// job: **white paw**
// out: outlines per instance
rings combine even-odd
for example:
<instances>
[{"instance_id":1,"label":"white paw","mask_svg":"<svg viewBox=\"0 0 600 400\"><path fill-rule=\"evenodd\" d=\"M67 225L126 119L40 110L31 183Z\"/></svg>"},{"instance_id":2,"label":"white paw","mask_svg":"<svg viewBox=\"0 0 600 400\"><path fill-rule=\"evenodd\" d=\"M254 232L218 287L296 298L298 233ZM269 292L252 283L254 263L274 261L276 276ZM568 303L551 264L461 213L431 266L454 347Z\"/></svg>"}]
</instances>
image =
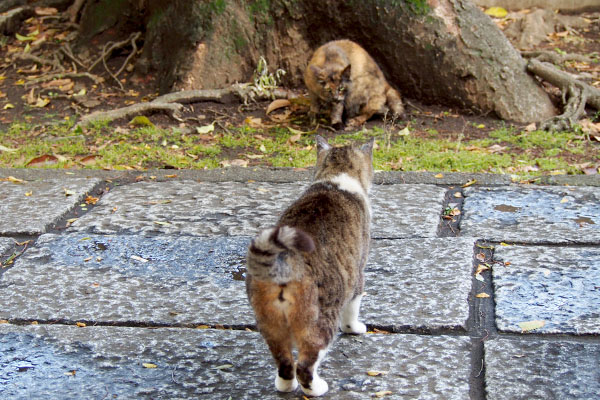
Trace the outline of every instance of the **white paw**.
<instances>
[{"instance_id":1,"label":"white paw","mask_svg":"<svg viewBox=\"0 0 600 400\"><path fill-rule=\"evenodd\" d=\"M297 389L298 383L295 377L293 379L287 380L282 378L277 375L275 381L275 385L277 390L281 392L291 392Z\"/></svg>"},{"instance_id":2,"label":"white paw","mask_svg":"<svg viewBox=\"0 0 600 400\"><path fill-rule=\"evenodd\" d=\"M311 383L311 388L306 388L302 386L302 391L308 396L317 397L322 395L328 391L328 385L326 381L315 375Z\"/></svg>"},{"instance_id":3,"label":"white paw","mask_svg":"<svg viewBox=\"0 0 600 400\"><path fill-rule=\"evenodd\" d=\"M355 334L362 334L366 333L367 329L365 324L358 321L354 321L352 322L347 324L343 324L341 328L344 333Z\"/></svg>"}]
</instances>

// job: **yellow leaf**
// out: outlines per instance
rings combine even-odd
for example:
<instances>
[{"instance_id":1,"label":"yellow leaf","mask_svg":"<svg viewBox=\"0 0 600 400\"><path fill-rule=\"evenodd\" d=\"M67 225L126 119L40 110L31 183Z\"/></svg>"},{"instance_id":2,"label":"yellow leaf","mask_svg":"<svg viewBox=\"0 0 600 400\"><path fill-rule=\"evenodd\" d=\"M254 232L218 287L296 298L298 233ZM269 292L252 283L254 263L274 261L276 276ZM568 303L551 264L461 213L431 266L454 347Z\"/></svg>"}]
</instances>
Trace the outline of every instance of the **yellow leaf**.
<instances>
[{"instance_id":1,"label":"yellow leaf","mask_svg":"<svg viewBox=\"0 0 600 400\"><path fill-rule=\"evenodd\" d=\"M562 203L566 203L570 200L566 197L563 197L560 202L562 205Z\"/></svg>"},{"instance_id":2,"label":"yellow leaf","mask_svg":"<svg viewBox=\"0 0 600 400\"><path fill-rule=\"evenodd\" d=\"M26 181L13 177L14 176L9 176L6 178L9 182L16 183L23 183Z\"/></svg>"},{"instance_id":3,"label":"yellow leaf","mask_svg":"<svg viewBox=\"0 0 600 400\"><path fill-rule=\"evenodd\" d=\"M82 322L78 322L75 324L79 327L86 327L86 324Z\"/></svg>"},{"instance_id":4,"label":"yellow leaf","mask_svg":"<svg viewBox=\"0 0 600 400\"><path fill-rule=\"evenodd\" d=\"M208 329L211 327L207 325L199 325L195 328L198 329Z\"/></svg>"},{"instance_id":5,"label":"yellow leaf","mask_svg":"<svg viewBox=\"0 0 600 400\"><path fill-rule=\"evenodd\" d=\"M14 104L8 103L2 108L5 110L10 109L12 109L16 106L12 105Z\"/></svg>"},{"instance_id":6,"label":"yellow leaf","mask_svg":"<svg viewBox=\"0 0 600 400\"><path fill-rule=\"evenodd\" d=\"M145 368L151 369L156 368L157 368L157 365L152 363L144 363L141 365Z\"/></svg>"},{"instance_id":7,"label":"yellow leaf","mask_svg":"<svg viewBox=\"0 0 600 400\"><path fill-rule=\"evenodd\" d=\"M408 136L410 135L410 131L408 126L407 126L401 130L398 131L398 135L401 136Z\"/></svg>"},{"instance_id":8,"label":"yellow leaf","mask_svg":"<svg viewBox=\"0 0 600 400\"><path fill-rule=\"evenodd\" d=\"M129 123L129 124L135 126L148 127L152 127L155 125L145 116L135 116Z\"/></svg>"},{"instance_id":9,"label":"yellow leaf","mask_svg":"<svg viewBox=\"0 0 600 400\"><path fill-rule=\"evenodd\" d=\"M16 81L15 84L16 85L23 85L25 84L25 80L24 79L20 79Z\"/></svg>"},{"instance_id":10,"label":"yellow leaf","mask_svg":"<svg viewBox=\"0 0 600 400\"><path fill-rule=\"evenodd\" d=\"M215 127L214 128L214 123L211 123L211 124L196 128L196 132L199 134L206 134L214 131Z\"/></svg>"},{"instance_id":11,"label":"yellow leaf","mask_svg":"<svg viewBox=\"0 0 600 400\"><path fill-rule=\"evenodd\" d=\"M379 391L375 393L374 392L374 397L379 398L386 397L384 396L390 395L394 392L387 390L385 391Z\"/></svg>"},{"instance_id":12,"label":"yellow leaf","mask_svg":"<svg viewBox=\"0 0 600 400\"><path fill-rule=\"evenodd\" d=\"M519 327L521 328L522 332L526 332L537 329L541 328L546 325L545 324L545 320L532 320L534 321L530 321L522 322L518 323Z\"/></svg>"},{"instance_id":13,"label":"yellow leaf","mask_svg":"<svg viewBox=\"0 0 600 400\"><path fill-rule=\"evenodd\" d=\"M485 14L495 18L504 18L508 14L507 10L501 7L491 7L486 10L485 9Z\"/></svg>"},{"instance_id":14,"label":"yellow leaf","mask_svg":"<svg viewBox=\"0 0 600 400\"><path fill-rule=\"evenodd\" d=\"M265 146L263 145L265 144L261 144L259 148L260 151L264 153L267 153L267 150Z\"/></svg>"},{"instance_id":15,"label":"yellow leaf","mask_svg":"<svg viewBox=\"0 0 600 400\"><path fill-rule=\"evenodd\" d=\"M384 375L388 373L387 371L369 370L368 372L367 370L367 375L372 377Z\"/></svg>"},{"instance_id":16,"label":"yellow leaf","mask_svg":"<svg viewBox=\"0 0 600 400\"><path fill-rule=\"evenodd\" d=\"M478 182L477 181L476 179L475 179L473 179L469 181L463 185L461 186L464 188L468 187Z\"/></svg>"},{"instance_id":17,"label":"yellow leaf","mask_svg":"<svg viewBox=\"0 0 600 400\"><path fill-rule=\"evenodd\" d=\"M437 178L442 178L445 176L441 173L436 174L434 177Z\"/></svg>"},{"instance_id":18,"label":"yellow leaf","mask_svg":"<svg viewBox=\"0 0 600 400\"><path fill-rule=\"evenodd\" d=\"M479 293L474 297L481 298L489 298L490 296L489 294L482 292L483 293Z\"/></svg>"},{"instance_id":19,"label":"yellow leaf","mask_svg":"<svg viewBox=\"0 0 600 400\"><path fill-rule=\"evenodd\" d=\"M28 197L32 196L33 192L31 191L27 192L26 191L25 196Z\"/></svg>"}]
</instances>

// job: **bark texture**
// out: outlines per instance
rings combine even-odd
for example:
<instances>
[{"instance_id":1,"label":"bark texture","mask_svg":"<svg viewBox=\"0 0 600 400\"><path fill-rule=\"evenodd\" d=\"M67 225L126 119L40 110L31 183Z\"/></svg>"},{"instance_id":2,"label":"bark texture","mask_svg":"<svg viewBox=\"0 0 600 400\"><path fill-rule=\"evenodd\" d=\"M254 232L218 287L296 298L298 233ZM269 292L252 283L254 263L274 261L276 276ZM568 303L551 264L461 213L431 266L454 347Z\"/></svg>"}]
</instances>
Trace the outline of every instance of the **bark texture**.
<instances>
[{"instance_id":1,"label":"bark texture","mask_svg":"<svg viewBox=\"0 0 600 400\"><path fill-rule=\"evenodd\" d=\"M494 113L501 118L521 122L542 121L554 115L555 110L548 96L533 77L526 72L526 63L491 20L468 0L368 0L356 1L286 0L232 1L142 0L88 0L81 19L90 18L94 9L108 10L107 3L116 3L132 25L136 20L140 26L132 27L131 31L143 30L145 34L142 56L137 65L138 71L144 73L153 71L158 74L161 93L176 89L198 89L221 88L236 82L250 81L260 55L264 56L272 70L281 68L287 71L284 84L302 86L302 73L313 50L328 40L347 38L360 43L381 66L389 82L405 96L426 102L453 106L479 113ZM92 37L94 32L83 32L83 36ZM114 25L123 26L123 18Z\"/></svg>"}]
</instances>

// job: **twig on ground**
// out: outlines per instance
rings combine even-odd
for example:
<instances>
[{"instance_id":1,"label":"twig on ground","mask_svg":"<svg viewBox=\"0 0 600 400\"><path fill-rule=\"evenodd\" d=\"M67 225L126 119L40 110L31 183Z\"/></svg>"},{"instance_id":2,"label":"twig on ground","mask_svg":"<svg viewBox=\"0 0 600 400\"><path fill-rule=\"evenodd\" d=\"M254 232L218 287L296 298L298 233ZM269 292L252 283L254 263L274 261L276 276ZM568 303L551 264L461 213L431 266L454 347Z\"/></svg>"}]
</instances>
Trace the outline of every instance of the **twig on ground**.
<instances>
[{"instance_id":1,"label":"twig on ground","mask_svg":"<svg viewBox=\"0 0 600 400\"><path fill-rule=\"evenodd\" d=\"M71 78L86 78L92 80L95 84L99 84L105 81L103 78L87 72L76 73L72 72L60 72L62 73L51 74L39 77L39 78L26 82L25 85L26 86L43 82L49 81L54 79Z\"/></svg>"},{"instance_id":2,"label":"twig on ground","mask_svg":"<svg viewBox=\"0 0 600 400\"><path fill-rule=\"evenodd\" d=\"M15 60L30 61L36 63L40 65L48 65L58 70L64 71L64 68L55 60L49 60L32 54L26 53L22 53L15 55Z\"/></svg>"}]
</instances>

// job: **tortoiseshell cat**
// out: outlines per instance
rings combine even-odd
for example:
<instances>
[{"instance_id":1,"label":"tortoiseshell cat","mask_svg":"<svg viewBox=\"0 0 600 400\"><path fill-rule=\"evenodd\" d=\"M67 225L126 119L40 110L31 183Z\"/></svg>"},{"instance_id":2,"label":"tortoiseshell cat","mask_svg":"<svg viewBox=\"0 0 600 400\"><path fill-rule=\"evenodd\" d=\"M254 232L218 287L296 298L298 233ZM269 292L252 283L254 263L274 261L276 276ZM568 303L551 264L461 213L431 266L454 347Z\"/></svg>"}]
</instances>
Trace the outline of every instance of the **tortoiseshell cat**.
<instances>
[{"instance_id":1,"label":"tortoiseshell cat","mask_svg":"<svg viewBox=\"0 0 600 400\"><path fill-rule=\"evenodd\" d=\"M388 84L380 68L369 54L359 45L349 40L339 40L329 42L318 48L312 57L305 71L304 80L309 92L311 107L310 111L314 118L321 108L331 108L330 116L332 125L341 125L344 110L348 119L347 128L357 127L363 124L376 113L385 114L389 109L395 117L403 117L404 110L399 93Z\"/></svg>"},{"instance_id":2,"label":"tortoiseshell cat","mask_svg":"<svg viewBox=\"0 0 600 400\"><path fill-rule=\"evenodd\" d=\"M305 395L320 396L328 390L328 384L316 373L339 327L346 333L363 334L367 327L357 319L364 286L363 272L369 250L371 211L368 195L373 177L372 156L373 140L361 146L331 147L323 137L317 136L317 163L313 184L282 215L275 226L262 231L250 244L247 255L247 294L255 312L258 328L266 341L277 365L276 390L287 392L295 390L299 381ZM298 350L298 361L294 362L292 351L294 345Z\"/></svg>"}]
</instances>

